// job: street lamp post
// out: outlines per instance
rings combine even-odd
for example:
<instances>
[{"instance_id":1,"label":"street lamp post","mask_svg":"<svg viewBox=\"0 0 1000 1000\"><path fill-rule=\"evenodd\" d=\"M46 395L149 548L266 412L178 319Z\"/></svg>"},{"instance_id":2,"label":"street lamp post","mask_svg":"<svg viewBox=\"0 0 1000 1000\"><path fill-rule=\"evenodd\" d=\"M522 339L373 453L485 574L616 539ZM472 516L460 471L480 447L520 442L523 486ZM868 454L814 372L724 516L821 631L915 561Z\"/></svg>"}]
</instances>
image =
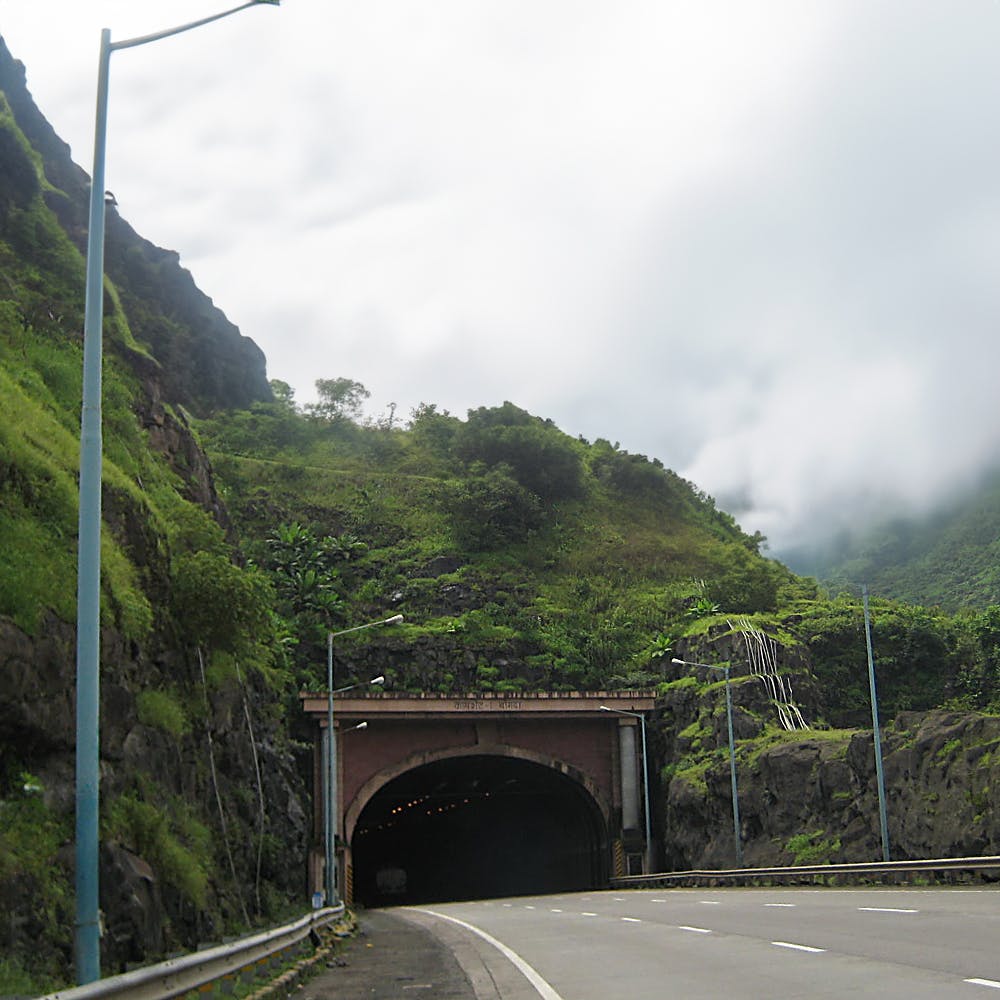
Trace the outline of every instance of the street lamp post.
<instances>
[{"instance_id":1,"label":"street lamp post","mask_svg":"<svg viewBox=\"0 0 1000 1000\"><path fill-rule=\"evenodd\" d=\"M712 665L692 662L673 658L672 663L680 665L705 668L711 670L719 670L724 671L726 699L728 738L730 762L732 807L734 834L734 841L738 868L743 866L743 856L738 797L736 762L732 715L732 703L730 687L730 665Z\"/></svg>"},{"instance_id":2,"label":"street lamp post","mask_svg":"<svg viewBox=\"0 0 1000 1000\"><path fill-rule=\"evenodd\" d=\"M325 901L327 906L334 906L338 901L337 889L335 840L338 823L337 808L336 744L333 716L333 696L366 685L370 686L384 684L385 678L380 675L367 682L361 682L333 689L333 640L346 634L375 627L397 624L403 622L403 615L398 615L335 632L328 633L327 654L327 733L326 762L327 770L325 790L324 816L325 850Z\"/></svg>"},{"instance_id":3,"label":"street lamp post","mask_svg":"<svg viewBox=\"0 0 1000 1000\"><path fill-rule=\"evenodd\" d=\"M887 819L886 800L878 706L871 631L869 600L867 584L862 589L868 667L873 728L874 750L879 808L880 828L883 861L890 861L890 852Z\"/></svg>"},{"instance_id":4,"label":"street lamp post","mask_svg":"<svg viewBox=\"0 0 1000 1000\"><path fill-rule=\"evenodd\" d=\"M102 346L105 213L105 170L110 58L112 51L150 43L204 25L258 4L277 5L281 0L250 0L235 8L157 33L112 43L109 29L103 29L100 48L95 122L94 156L90 198L86 270L79 490L76 733L76 962L78 984L83 985L100 979L99 848L99 713L101 484L102 472Z\"/></svg>"},{"instance_id":5,"label":"street lamp post","mask_svg":"<svg viewBox=\"0 0 1000 1000\"><path fill-rule=\"evenodd\" d=\"M599 710L611 713L635 718L639 720L641 727L641 735L644 799L645 831L645 874L652 873L653 848L651 834L651 825L646 734L645 718L642 714L601 705Z\"/></svg>"}]
</instances>

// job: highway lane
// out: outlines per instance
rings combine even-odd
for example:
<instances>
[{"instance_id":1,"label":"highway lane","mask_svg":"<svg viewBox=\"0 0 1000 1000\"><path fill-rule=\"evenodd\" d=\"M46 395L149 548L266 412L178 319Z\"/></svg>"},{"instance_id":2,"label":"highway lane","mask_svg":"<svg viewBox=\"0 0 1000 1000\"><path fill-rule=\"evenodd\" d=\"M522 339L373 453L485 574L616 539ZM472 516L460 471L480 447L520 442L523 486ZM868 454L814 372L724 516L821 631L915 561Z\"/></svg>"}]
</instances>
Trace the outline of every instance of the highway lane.
<instances>
[{"instance_id":1,"label":"highway lane","mask_svg":"<svg viewBox=\"0 0 1000 1000\"><path fill-rule=\"evenodd\" d=\"M821 998L875 996L890 998L1000 997L1000 891L992 889L749 889L731 888L592 892L540 897L431 905L396 911L452 937L463 935L487 961L506 966L502 986L480 994L510 1000L590 1000L662 998Z\"/></svg>"}]
</instances>

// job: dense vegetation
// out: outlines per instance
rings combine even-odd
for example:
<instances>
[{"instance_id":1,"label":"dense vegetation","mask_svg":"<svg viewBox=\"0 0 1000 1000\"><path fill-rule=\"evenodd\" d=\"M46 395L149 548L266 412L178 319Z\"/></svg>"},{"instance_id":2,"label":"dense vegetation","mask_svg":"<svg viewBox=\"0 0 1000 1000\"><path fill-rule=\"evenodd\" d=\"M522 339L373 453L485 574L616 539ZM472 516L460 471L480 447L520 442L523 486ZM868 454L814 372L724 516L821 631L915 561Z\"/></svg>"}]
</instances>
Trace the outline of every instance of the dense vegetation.
<instances>
[{"instance_id":1,"label":"dense vegetation","mask_svg":"<svg viewBox=\"0 0 1000 1000\"><path fill-rule=\"evenodd\" d=\"M145 309L127 313L122 299L137 300L135 287L123 294L109 281L105 290L104 438L102 572L103 684L121 694L109 727L135 725L132 759L143 761L141 769L109 763L102 778L102 838L144 856L157 870L174 923L166 927L163 948L190 943L192 906L200 908L199 927L234 928L278 912L287 904L287 884L273 832L258 820L257 801L245 802L224 769L210 781L203 740L224 704L235 699L273 747L281 747L280 719L284 706L272 693L285 682L273 673L279 641L270 582L261 572L246 566L232 537L227 537L183 410L154 389L160 364L147 347L150 328L168 321L147 297ZM5 958L0 964L0 992L33 992L66 976L73 923L69 842L72 832L72 723L72 627L76 614L76 549L84 273L79 231L63 222L76 217L86 188L65 164L50 164L26 137L4 90L0 91L0 663L0 910ZM144 757L169 738L172 762L147 768ZM17 71L0 42L0 83L7 87ZM209 832L224 814L231 836ZM43 135L44 123L28 117L24 125ZM68 178L70 190L54 187L54 175ZM24 109L26 96L14 86L11 91ZM118 241L128 234L118 222Z\"/></svg>"},{"instance_id":2,"label":"dense vegetation","mask_svg":"<svg viewBox=\"0 0 1000 1000\"><path fill-rule=\"evenodd\" d=\"M291 660L302 683L316 682L326 631L403 612L409 622L396 642L433 644L443 666L433 675L394 678L414 687L556 687L648 686L658 680L652 650L670 645L667 636L700 609L723 607L732 613L774 612L793 595L814 596L816 589L758 553L760 539L748 536L706 497L661 465L601 440L590 445L511 404L473 410L464 421L427 404L417 409L406 428L377 422L362 426L342 412L297 412L287 387L277 386L277 400L201 423L201 431L250 560L268 573L278 594L281 614L298 643Z\"/></svg>"},{"instance_id":3,"label":"dense vegetation","mask_svg":"<svg viewBox=\"0 0 1000 1000\"><path fill-rule=\"evenodd\" d=\"M199 426L248 556L270 577L295 646L285 667L303 684L318 683L325 632L403 611L408 623L400 634L356 639L357 647L434 648L416 676L389 662L392 682L417 689L648 686L663 682L670 651L705 650L750 621L779 644L787 664L808 662L823 691L823 715L830 721L860 723L869 709L862 606L858 593L830 597L759 552L763 538L748 536L705 495L654 460L627 453L608 441L580 441L512 404L471 410L464 421L425 403L404 427L391 420L358 420L365 387L344 378L318 382L321 403L299 409L288 386L275 383L275 400L206 420ZM871 604L884 714L944 705L985 708L998 702L996 608L952 614L876 597ZM343 393L352 397L347 409L336 402Z\"/></svg>"}]
</instances>

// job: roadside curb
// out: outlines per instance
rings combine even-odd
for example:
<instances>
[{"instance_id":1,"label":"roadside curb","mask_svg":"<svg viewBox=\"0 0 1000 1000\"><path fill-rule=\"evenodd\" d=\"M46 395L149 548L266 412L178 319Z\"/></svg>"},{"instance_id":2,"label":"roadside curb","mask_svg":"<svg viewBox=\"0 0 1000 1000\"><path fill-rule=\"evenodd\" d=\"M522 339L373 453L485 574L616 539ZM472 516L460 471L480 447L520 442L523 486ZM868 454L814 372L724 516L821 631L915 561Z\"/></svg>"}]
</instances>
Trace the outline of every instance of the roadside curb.
<instances>
[{"instance_id":1,"label":"roadside curb","mask_svg":"<svg viewBox=\"0 0 1000 1000\"><path fill-rule=\"evenodd\" d=\"M318 972L315 967L335 953L339 945L345 940L354 936L357 931L357 921L352 911L345 911L344 917L331 927L320 933L321 942L312 954L298 961L275 978L246 996L243 1000L271 1000L276 997L289 997L295 991L304 987L305 982Z\"/></svg>"}]
</instances>

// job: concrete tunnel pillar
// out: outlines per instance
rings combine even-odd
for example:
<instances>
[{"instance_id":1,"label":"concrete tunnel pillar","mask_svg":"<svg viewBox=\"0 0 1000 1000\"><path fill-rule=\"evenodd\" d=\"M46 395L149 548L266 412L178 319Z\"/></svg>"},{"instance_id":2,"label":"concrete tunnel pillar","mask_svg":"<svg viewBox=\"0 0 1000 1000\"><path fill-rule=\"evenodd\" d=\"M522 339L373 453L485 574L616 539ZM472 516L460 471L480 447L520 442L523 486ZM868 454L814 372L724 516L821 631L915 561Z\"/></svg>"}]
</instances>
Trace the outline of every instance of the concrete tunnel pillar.
<instances>
[{"instance_id":1,"label":"concrete tunnel pillar","mask_svg":"<svg viewBox=\"0 0 1000 1000\"><path fill-rule=\"evenodd\" d=\"M637 759L636 748L636 726L632 719L619 721L619 754L621 778L622 826L624 833L640 830L639 795L638 774L636 764Z\"/></svg>"}]
</instances>

